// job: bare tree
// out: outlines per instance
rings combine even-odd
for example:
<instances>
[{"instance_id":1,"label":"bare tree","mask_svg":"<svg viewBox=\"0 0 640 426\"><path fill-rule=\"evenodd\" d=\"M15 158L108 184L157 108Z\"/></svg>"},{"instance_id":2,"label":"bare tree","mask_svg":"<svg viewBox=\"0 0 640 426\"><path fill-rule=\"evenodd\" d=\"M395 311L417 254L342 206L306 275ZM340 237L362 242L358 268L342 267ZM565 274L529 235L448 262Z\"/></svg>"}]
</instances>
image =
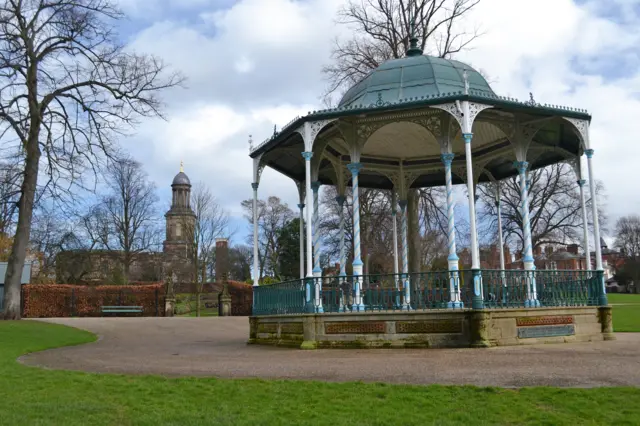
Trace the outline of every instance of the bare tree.
<instances>
[{"instance_id":1,"label":"bare tree","mask_svg":"<svg viewBox=\"0 0 640 426\"><path fill-rule=\"evenodd\" d=\"M120 258L124 282L128 282L131 265L136 261L138 254L150 250L159 244L158 218L156 189L154 184L150 182L140 163L128 157L123 157L110 162L105 175L105 182L109 192L102 197L99 204L92 207L89 214L82 218L92 246L96 243L108 250L121 253Z\"/></svg>"},{"instance_id":2,"label":"bare tree","mask_svg":"<svg viewBox=\"0 0 640 426\"><path fill-rule=\"evenodd\" d=\"M568 164L560 163L532 171L529 176L529 204L533 248L547 244L566 245L582 239L582 226L581 205L574 172ZM522 231L522 216L520 210L520 185L518 176L501 181L500 188L502 219L504 239L514 244L517 250L522 250L524 239ZM484 230L483 234L493 240L497 234L497 212L495 204L495 185L491 184L478 185L478 200L482 207L479 211L479 221ZM607 221L603 211L599 211L601 225ZM590 198L587 202L587 212L591 214ZM596 191L601 195L603 190L600 184Z\"/></svg>"},{"instance_id":3,"label":"bare tree","mask_svg":"<svg viewBox=\"0 0 640 426\"><path fill-rule=\"evenodd\" d=\"M21 175L19 167L15 164L9 163L4 163L0 165L0 235L8 236L13 234L19 198L21 181Z\"/></svg>"},{"instance_id":4,"label":"bare tree","mask_svg":"<svg viewBox=\"0 0 640 426\"><path fill-rule=\"evenodd\" d=\"M193 281L195 286L196 316L201 316L201 297L207 278L206 270L208 265L212 263L215 255L215 243L217 238L228 237L229 217L219 204L207 186L200 181L194 185L191 194L191 204L195 217L184 217L182 225L185 231L185 238L187 242L189 254L193 262Z\"/></svg>"},{"instance_id":5,"label":"bare tree","mask_svg":"<svg viewBox=\"0 0 640 426\"><path fill-rule=\"evenodd\" d=\"M278 270L279 266L279 257L280 253L278 242L280 232L294 216L293 212L286 203L282 203L279 197L269 196L266 201L262 200L258 200L258 242L259 270L260 280L268 273L273 276L279 276ZM253 200L244 200L241 204L249 224L253 223ZM251 234L248 238L253 245L253 238Z\"/></svg>"},{"instance_id":6,"label":"bare tree","mask_svg":"<svg viewBox=\"0 0 640 426\"><path fill-rule=\"evenodd\" d=\"M615 233L616 233L615 246L623 254L628 257L636 257L640 259L640 215L631 215L629 216L622 217L616 222Z\"/></svg>"},{"instance_id":7,"label":"bare tree","mask_svg":"<svg viewBox=\"0 0 640 426\"><path fill-rule=\"evenodd\" d=\"M338 13L337 23L351 27L354 34L348 41L337 40L332 55L333 63L324 67L323 71L329 80L329 86L324 101L337 92L342 92L362 79L371 71L387 60L402 58L409 47L412 21L415 22L414 34L424 52L444 58L461 51L477 38L478 31L467 32L460 27L462 18L481 1L479 0L350 0Z\"/></svg>"},{"instance_id":8,"label":"bare tree","mask_svg":"<svg viewBox=\"0 0 640 426\"><path fill-rule=\"evenodd\" d=\"M332 63L324 67L323 71L329 83L324 98L325 103L332 104L332 96L342 93L365 77L373 70L386 61L404 57L410 45L410 39L412 35L417 38L419 47L425 52L442 58L446 58L468 47L479 35L477 29L467 33L462 26L463 19L481 0L350 0L338 13L337 23L351 27L354 35L346 40L336 40L332 55ZM411 270L417 270L425 259L419 255L422 251L420 234L424 239L432 229L441 228L445 214L445 205L437 190L423 190L418 193L412 189L408 195L410 207L409 215L410 255Z\"/></svg>"},{"instance_id":9,"label":"bare tree","mask_svg":"<svg viewBox=\"0 0 640 426\"><path fill-rule=\"evenodd\" d=\"M111 155L115 139L136 123L140 117L161 115L161 102L157 96L160 91L180 83L182 78L175 74L167 74L161 61L153 57L131 53L119 41L114 28L123 15L110 0L1 0L0 6L0 137L4 144L13 145L24 157L18 217L16 232L5 280L5 319L20 318L20 277L30 236L34 200L41 166L51 188L64 189L63 182L76 183L84 171L95 171L95 165L102 155Z\"/></svg>"},{"instance_id":10,"label":"bare tree","mask_svg":"<svg viewBox=\"0 0 640 426\"><path fill-rule=\"evenodd\" d=\"M620 252L622 258L622 262L616 262L616 259L610 259L616 267L615 276L617 281L621 284L626 284L633 283L633 288L636 293L640 293L640 216L636 215L622 217L616 222L615 233L616 233L615 246Z\"/></svg>"},{"instance_id":11,"label":"bare tree","mask_svg":"<svg viewBox=\"0 0 640 426\"><path fill-rule=\"evenodd\" d=\"M360 188L360 219L361 253L365 274L393 271L390 254L393 249L393 233L391 213L391 198L388 191ZM334 254L334 260L340 249L340 229L339 206L335 199L337 195L336 187L327 187L323 193L322 204L324 211L320 225L322 235L326 236L323 241L327 252ZM348 261L353 259L353 207L351 194L347 193L344 205L345 229L345 243Z\"/></svg>"},{"instance_id":12,"label":"bare tree","mask_svg":"<svg viewBox=\"0 0 640 426\"><path fill-rule=\"evenodd\" d=\"M249 280L251 277L251 266L252 248L247 245L236 245L229 248L229 269L230 279L243 282Z\"/></svg>"}]
</instances>

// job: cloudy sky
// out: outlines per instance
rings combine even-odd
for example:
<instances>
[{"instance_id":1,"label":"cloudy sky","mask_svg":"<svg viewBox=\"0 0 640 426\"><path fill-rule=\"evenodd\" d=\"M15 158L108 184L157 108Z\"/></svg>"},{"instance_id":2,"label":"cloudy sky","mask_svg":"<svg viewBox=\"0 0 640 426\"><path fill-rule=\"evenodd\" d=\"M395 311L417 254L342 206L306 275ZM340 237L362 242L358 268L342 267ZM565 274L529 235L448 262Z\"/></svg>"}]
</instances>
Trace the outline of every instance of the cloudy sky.
<instances>
[{"instance_id":1,"label":"cloudy sky","mask_svg":"<svg viewBox=\"0 0 640 426\"><path fill-rule=\"evenodd\" d=\"M320 69L329 61L333 39L347 35L350 29L335 25L335 13L344 0L119 0L129 19L121 25L121 33L136 50L160 56L188 77L187 88L174 90L166 94L168 121L147 121L123 145L141 162L158 186L163 200L170 200L169 185L182 159L192 182L203 181L209 185L223 206L234 216L237 240L243 239L247 231L240 209L240 201L251 197L252 164L248 154L248 134L258 143L296 116L321 107L320 97L326 84ZM484 33L469 50L455 57L486 73L494 90L501 95L527 99L532 91L538 102L585 108L593 115L591 134L597 178L605 182L607 211L612 221L622 215L638 212L640 205L640 191L634 189L636 168L640 157L640 132L632 126L640 121L640 0L573 1L569 0L483 0L468 20L468 26L479 26ZM292 206L298 201L294 182L267 168L262 177L259 195L277 194Z\"/></svg>"}]
</instances>

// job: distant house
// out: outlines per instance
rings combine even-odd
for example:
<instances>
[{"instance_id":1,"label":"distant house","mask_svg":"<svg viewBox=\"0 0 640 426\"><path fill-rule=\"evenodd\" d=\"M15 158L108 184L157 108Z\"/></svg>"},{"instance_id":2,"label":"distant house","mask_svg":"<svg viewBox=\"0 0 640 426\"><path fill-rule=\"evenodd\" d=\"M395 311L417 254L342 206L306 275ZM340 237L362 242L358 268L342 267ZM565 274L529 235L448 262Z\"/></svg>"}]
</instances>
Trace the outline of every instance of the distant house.
<instances>
[{"instance_id":1,"label":"distant house","mask_svg":"<svg viewBox=\"0 0 640 426\"><path fill-rule=\"evenodd\" d=\"M619 252L615 250L608 248L606 242L601 237L600 242L602 255L602 259L605 281L613 278L617 271L619 271L624 265L624 256ZM592 269L595 269L595 252L591 252Z\"/></svg>"},{"instance_id":2,"label":"distant house","mask_svg":"<svg viewBox=\"0 0 640 426\"><path fill-rule=\"evenodd\" d=\"M537 270L586 270L586 262L585 255L579 253L579 246L576 244L571 244L565 247L556 250L553 246L549 245L542 249L541 245L534 249L534 263ZM513 262L506 265L506 269L523 269L523 261L521 256Z\"/></svg>"},{"instance_id":3,"label":"distant house","mask_svg":"<svg viewBox=\"0 0 640 426\"><path fill-rule=\"evenodd\" d=\"M3 311L4 307L4 282L8 265L8 262L0 262L0 311ZM31 262L29 262L24 264L21 279L21 284L27 284L31 281L32 266Z\"/></svg>"}]
</instances>

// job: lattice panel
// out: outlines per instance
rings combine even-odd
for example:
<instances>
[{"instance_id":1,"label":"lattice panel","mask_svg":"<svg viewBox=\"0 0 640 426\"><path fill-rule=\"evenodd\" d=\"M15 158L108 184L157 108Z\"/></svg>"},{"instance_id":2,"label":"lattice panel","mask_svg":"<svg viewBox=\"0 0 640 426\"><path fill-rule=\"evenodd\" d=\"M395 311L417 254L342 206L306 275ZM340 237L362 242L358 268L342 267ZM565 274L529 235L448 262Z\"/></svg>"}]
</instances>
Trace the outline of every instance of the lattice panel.
<instances>
[{"instance_id":1,"label":"lattice panel","mask_svg":"<svg viewBox=\"0 0 640 426\"><path fill-rule=\"evenodd\" d=\"M541 316L539 317L522 317L516 318L516 323L518 327L523 326L533 326L554 325L558 325L573 324L573 316Z\"/></svg>"},{"instance_id":2,"label":"lattice panel","mask_svg":"<svg viewBox=\"0 0 640 426\"><path fill-rule=\"evenodd\" d=\"M277 333L277 324L275 323L264 323L258 325L258 333Z\"/></svg>"},{"instance_id":3,"label":"lattice panel","mask_svg":"<svg viewBox=\"0 0 640 426\"><path fill-rule=\"evenodd\" d=\"M396 333L424 333L428 334L443 333L462 333L462 321L458 320L431 320L433 321L410 322L396 322Z\"/></svg>"},{"instance_id":4,"label":"lattice panel","mask_svg":"<svg viewBox=\"0 0 640 426\"><path fill-rule=\"evenodd\" d=\"M285 324L281 324L281 334L303 334L303 324L301 323L283 323Z\"/></svg>"},{"instance_id":5,"label":"lattice panel","mask_svg":"<svg viewBox=\"0 0 640 426\"><path fill-rule=\"evenodd\" d=\"M385 332L385 322L330 322L325 324L325 334L376 334Z\"/></svg>"}]
</instances>

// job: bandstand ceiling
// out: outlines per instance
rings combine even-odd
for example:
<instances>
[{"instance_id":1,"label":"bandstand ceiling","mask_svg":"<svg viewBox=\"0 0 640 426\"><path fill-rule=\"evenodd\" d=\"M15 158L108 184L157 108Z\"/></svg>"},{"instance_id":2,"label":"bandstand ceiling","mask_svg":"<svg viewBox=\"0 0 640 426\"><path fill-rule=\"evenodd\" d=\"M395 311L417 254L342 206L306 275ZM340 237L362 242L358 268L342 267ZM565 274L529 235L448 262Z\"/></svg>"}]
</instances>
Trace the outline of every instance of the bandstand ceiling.
<instances>
[{"instance_id":1,"label":"bandstand ceiling","mask_svg":"<svg viewBox=\"0 0 640 426\"><path fill-rule=\"evenodd\" d=\"M360 163L364 166L360 174L360 186L369 188L392 189L394 185L392 178L398 174L401 164L406 174L410 176L411 188L443 186L445 177L440 155L440 147L437 137L423 126L414 122L399 120L384 123L368 136L362 147ZM503 179L518 174L513 164L515 158L513 146L508 137L504 123L517 117L513 112L497 108L486 110L477 117L473 127L472 155L475 179L479 182ZM563 161L581 153L580 141L571 125L560 117L530 114L517 114L518 119L542 123L530 146L527 159L533 169ZM314 164L317 169L318 180L327 186L337 184L337 168L346 176L345 181L349 182L350 175L346 170L346 165L351 162L349 145L344 136L345 128L356 126L364 117L339 119L328 124L319 134L314 145ZM264 153L260 163L301 182L305 180L304 161L301 154L305 149L300 133L292 132L275 146ZM454 184L465 184L466 176L464 144L459 127L452 119L450 138L455 156L452 167ZM379 120L388 120L388 116L380 113ZM433 110L423 109L425 114L434 114ZM377 118L366 116L369 124ZM447 114L438 109L437 114Z\"/></svg>"}]
</instances>

